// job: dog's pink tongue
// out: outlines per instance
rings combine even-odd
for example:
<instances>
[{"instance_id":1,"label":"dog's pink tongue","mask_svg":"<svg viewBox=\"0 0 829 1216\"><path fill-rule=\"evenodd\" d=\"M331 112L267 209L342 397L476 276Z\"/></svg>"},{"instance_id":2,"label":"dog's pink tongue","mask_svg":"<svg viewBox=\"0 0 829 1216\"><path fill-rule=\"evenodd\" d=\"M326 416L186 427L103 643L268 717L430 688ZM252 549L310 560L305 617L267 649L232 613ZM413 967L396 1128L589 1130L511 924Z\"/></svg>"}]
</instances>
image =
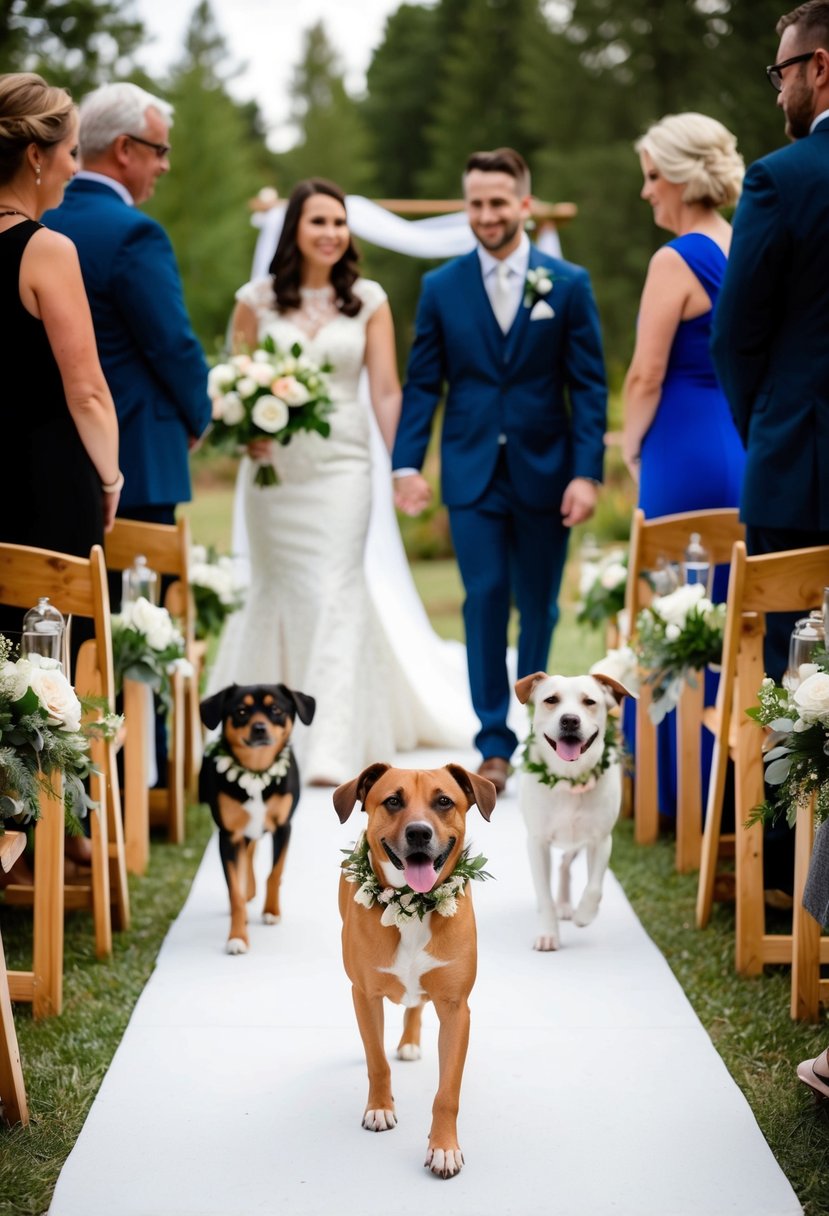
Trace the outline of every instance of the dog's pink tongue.
<instances>
[{"instance_id":1,"label":"dog's pink tongue","mask_svg":"<svg viewBox=\"0 0 829 1216\"><path fill-rule=\"evenodd\" d=\"M407 885L416 893L428 893L432 888L435 882L436 876L433 865L429 862L421 862L405 861L404 866L404 873Z\"/></svg>"},{"instance_id":2,"label":"dog's pink tongue","mask_svg":"<svg viewBox=\"0 0 829 1216\"><path fill-rule=\"evenodd\" d=\"M559 739L556 745L557 756L565 761L575 761L581 756L581 744L577 741L571 741Z\"/></svg>"}]
</instances>

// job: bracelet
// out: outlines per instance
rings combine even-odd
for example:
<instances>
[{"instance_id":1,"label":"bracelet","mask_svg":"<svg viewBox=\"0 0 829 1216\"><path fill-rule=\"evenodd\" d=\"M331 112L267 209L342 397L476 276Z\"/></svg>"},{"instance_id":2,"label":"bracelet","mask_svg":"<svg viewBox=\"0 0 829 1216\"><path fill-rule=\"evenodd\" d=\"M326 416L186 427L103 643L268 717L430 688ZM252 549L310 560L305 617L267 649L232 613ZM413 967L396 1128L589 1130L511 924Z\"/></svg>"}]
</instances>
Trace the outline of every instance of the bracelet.
<instances>
[{"instance_id":1,"label":"bracelet","mask_svg":"<svg viewBox=\"0 0 829 1216\"><path fill-rule=\"evenodd\" d=\"M120 491L123 487L125 479L123 472L119 470L117 477L113 482L107 483L101 482L101 488L104 494L113 494Z\"/></svg>"}]
</instances>

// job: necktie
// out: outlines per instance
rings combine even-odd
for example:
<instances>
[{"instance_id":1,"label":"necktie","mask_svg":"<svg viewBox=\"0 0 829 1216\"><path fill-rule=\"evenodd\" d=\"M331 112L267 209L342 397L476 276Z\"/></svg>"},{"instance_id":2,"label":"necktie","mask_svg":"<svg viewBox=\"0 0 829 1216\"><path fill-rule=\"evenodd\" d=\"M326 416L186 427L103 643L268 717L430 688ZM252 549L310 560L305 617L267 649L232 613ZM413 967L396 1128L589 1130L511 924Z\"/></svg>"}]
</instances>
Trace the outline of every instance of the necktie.
<instances>
[{"instance_id":1,"label":"necktie","mask_svg":"<svg viewBox=\"0 0 829 1216\"><path fill-rule=\"evenodd\" d=\"M506 334L512 323L514 316L514 303L509 285L510 269L506 263L500 261L496 268L495 278L493 287L492 304L494 313L502 332Z\"/></svg>"}]
</instances>

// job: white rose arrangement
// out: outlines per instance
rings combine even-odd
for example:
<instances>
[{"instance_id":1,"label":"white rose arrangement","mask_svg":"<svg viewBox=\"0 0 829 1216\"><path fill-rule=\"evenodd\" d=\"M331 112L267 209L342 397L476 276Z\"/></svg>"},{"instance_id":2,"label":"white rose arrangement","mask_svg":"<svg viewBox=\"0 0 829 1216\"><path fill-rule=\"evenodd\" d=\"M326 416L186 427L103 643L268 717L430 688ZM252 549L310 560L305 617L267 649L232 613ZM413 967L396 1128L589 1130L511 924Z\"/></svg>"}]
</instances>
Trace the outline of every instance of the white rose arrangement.
<instances>
[{"instance_id":1,"label":"white rose arrangement","mask_svg":"<svg viewBox=\"0 0 829 1216\"><path fill-rule=\"evenodd\" d=\"M759 705L747 711L758 724L768 729L768 737L764 746L765 782L771 791L766 801L752 812L751 821L762 820L773 822L783 813L793 826L799 804L815 795L815 818L818 823L829 817L829 670L829 655L816 656L822 661L802 664L798 672L800 683L793 692L779 686L768 676L764 679L758 692Z\"/></svg>"},{"instance_id":2,"label":"white rose arrangement","mask_svg":"<svg viewBox=\"0 0 829 1216\"><path fill-rule=\"evenodd\" d=\"M190 584L196 606L196 636L201 639L219 635L226 618L241 607L244 601L245 586L237 574L235 563L231 557L217 554L215 549L193 544L190 553Z\"/></svg>"},{"instance_id":3,"label":"white rose arrangement","mask_svg":"<svg viewBox=\"0 0 829 1216\"><path fill-rule=\"evenodd\" d=\"M12 660L10 641L0 634L0 835L6 821L13 820L17 824L31 822L40 816L40 790L52 791L52 779L62 777L64 808L69 828L92 807L84 783L93 770L89 748L89 735L117 725L115 719L83 725L84 707L56 660L37 655Z\"/></svg>"},{"instance_id":4,"label":"white rose arrangement","mask_svg":"<svg viewBox=\"0 0 829 1216\"><path fill-rule=\"evenodd\" d=\"M249 354L236 355L213 366L208 374L208 390L212 403L212 424L205 443L221 450L236 452L255 439L269 438L285 446L298 431L313 431L325 438L331 433L327 417L332 408L328 378L331 368L327 363L319 367L303 353L301 344L295 343L287 353L279 351L271 338L266 336L261 346ZM272 486L279 482L276 471L270 462L260 462L253 481L259 486Z\"/></svg>"},{"instance_id":5,"label":"white rose arrangement","mask_svg":"<svg viewBox=\"0 0 829 1216\"><path fill-rule=\"evenodd\" d=\"M165 608L154 605L142 596L135 601L126 603L119 614L113 614L111 618L114 669L117 689L121 688L125 677L147 683L159 694L163 704L168 708L170 704L170 676L176 668L182 671L182 663L191 668L185 657L183 636Z\"/></svg>"},{"instance_id":6,"label":"white rose arrangement","mask_svg":"<svg viewBox=\"0 0 829 1216\"><path fill-rule=\"evenodd\" d=\"M703 584L683 585L666 595L654 597L649 606L642 610L637 617L633 645L642 675L642 682L652 686L653 694L649 712L653 721L658 724L678 703L684 680L695 685L697 673L709 665L719 664L721 658L726 608L724 604L714 604L707 598Z\"/></svg>"},{"instance_id":7,"label":"white rose arrangement","mask_svg":"<svg viewBox=\"0 0 829 1216\"><path fill-rule=\"evenodd\" d=\"M627 577L627 553L617 547L597 561L584 562L580 571L579 584L579 600L576 619L578 624L599 627L610 621L617 619L624 606Z\"/></svg>"}]
</instances>

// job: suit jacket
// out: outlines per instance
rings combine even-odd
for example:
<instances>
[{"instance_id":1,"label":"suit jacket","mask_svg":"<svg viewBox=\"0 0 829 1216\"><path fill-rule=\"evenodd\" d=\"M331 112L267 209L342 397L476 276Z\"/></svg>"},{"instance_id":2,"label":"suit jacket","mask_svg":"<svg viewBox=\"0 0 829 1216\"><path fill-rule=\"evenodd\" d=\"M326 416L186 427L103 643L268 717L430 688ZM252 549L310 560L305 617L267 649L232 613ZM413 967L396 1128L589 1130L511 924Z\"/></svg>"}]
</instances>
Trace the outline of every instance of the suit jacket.
<instances>
[{"instance_id":1,"label":"suit jacket","mask_svg":"<svg viewBox=\"0 0 829 1216\"><path fill-rule=\"evenodd\" d=\"M480 498L491 481L500 451L499 436L506 436L506 455L511 481L521 501L550 511L558 507L565 487L574 475L602 480L607 395L598 315L586 270L543 253L531 245L529 267L547 266L553 279L553 289L545 298L555 316L530 320L531 309L521 304L509 333L503 335L487 298L477 250L425 275L417 316L415 337L410 356L401 418L393 454L393 468L421 468L445 380L448 384L441 443L442 497L448 507L471 505Z\"/></svg>"},{"instance_id":2,"label":"suit jacket","mask_svg":"<svg viewBox=\"0 0 829 1216\"><path fill-rule=\"evenodd\" d=\"M748 171L734 224L734 234L725 278L714 317L712 349L716 368L748 455L741 501L741 517L753 526L818 530L829 529L829 118L810 135L756 162Z\"/></svg>"},{"instance_id":3,"label":"suit jacket","mask_svg":"<svg viewBox=\"0 0 829 1216\"><path fill-rule=\"evenodd\" d=\"M76 179L67 188L61 206L44 214L43 223L69 237L77 248L91 308L100 360L117 409L120 433L120 466L126 478L119 505L125 507L176 503L191 499L187 438L201 435L210 420L206 361L186 314L179 272L171 244L161 225L124 201L113 189L101 183Z\"/></svg>"}]
</instances>

